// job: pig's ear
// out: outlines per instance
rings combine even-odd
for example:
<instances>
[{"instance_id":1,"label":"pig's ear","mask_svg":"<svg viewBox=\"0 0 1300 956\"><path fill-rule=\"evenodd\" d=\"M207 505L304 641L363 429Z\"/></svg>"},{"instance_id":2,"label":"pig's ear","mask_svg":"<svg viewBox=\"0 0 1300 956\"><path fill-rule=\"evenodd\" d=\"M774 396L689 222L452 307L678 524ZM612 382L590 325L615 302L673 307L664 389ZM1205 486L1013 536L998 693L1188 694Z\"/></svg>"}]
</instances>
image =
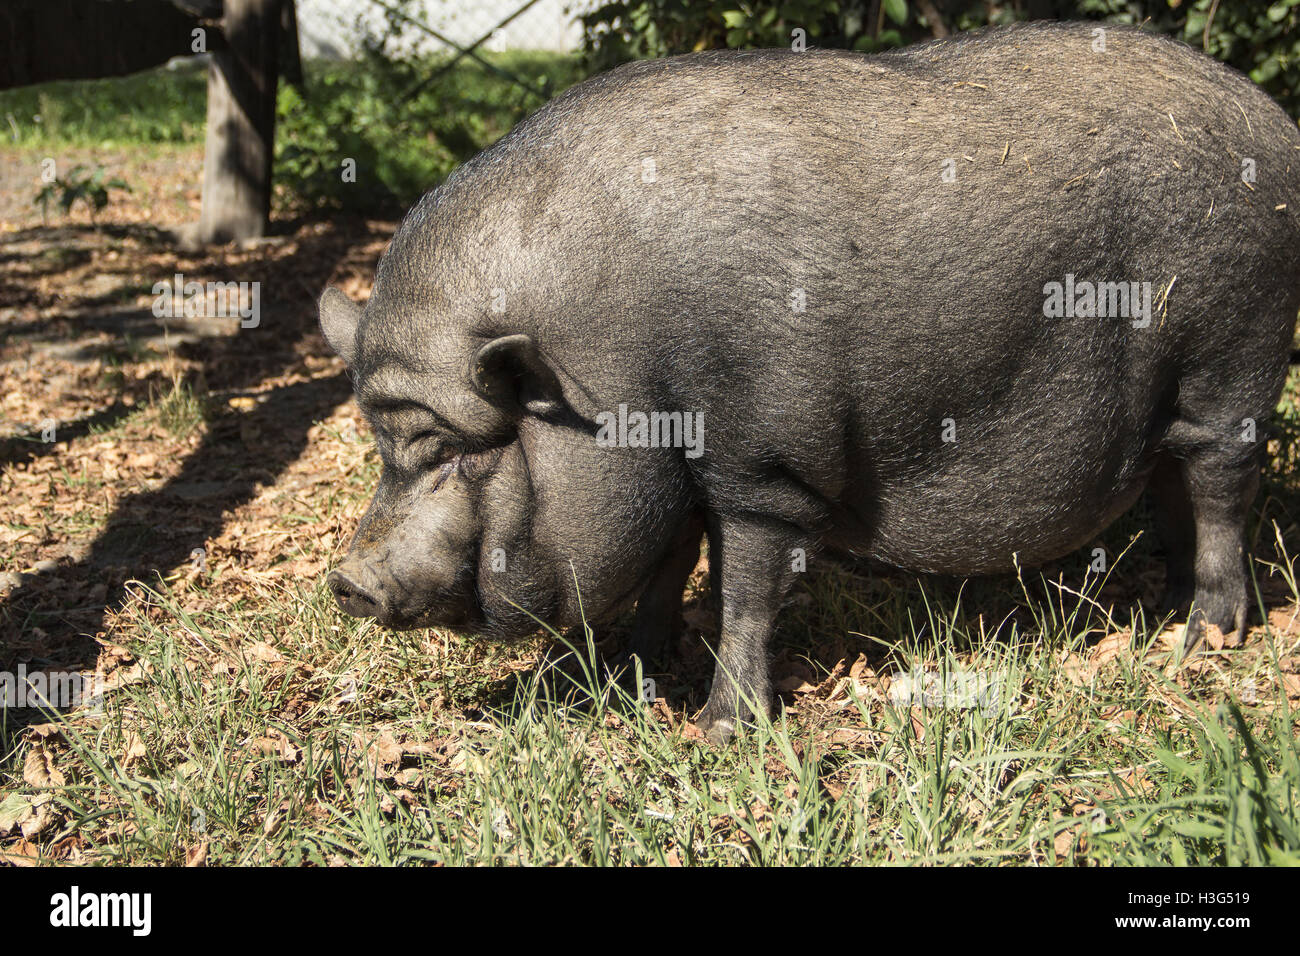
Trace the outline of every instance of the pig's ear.
<instances>
[{"instance_id":1,"label":"pig's ear","mask_svg":"<svg viewBox=\"0 0 1300 956\"><path fill-rule=\"evenodd\" d=\"M531 414L546 418L560 413L565 407L559 380L540 353L531 337L522 333L494 339L481 347L476 354L471 369L471 382L478 392L491 401L515 403Z\"/></svg>"},{"instance_id":2,"label":"pig's ear","mask_svg":"<svg viewBox=\"0 0 1300 956\"><path fill-rule=\"evenodd\" d=\"M331 286L326 289L319 302L319 315L322 332L328 344L348 366L352 366L355 357L357 330L362 311L362 307L354 302L336 287Z\"/></svg>"}]
</instances>

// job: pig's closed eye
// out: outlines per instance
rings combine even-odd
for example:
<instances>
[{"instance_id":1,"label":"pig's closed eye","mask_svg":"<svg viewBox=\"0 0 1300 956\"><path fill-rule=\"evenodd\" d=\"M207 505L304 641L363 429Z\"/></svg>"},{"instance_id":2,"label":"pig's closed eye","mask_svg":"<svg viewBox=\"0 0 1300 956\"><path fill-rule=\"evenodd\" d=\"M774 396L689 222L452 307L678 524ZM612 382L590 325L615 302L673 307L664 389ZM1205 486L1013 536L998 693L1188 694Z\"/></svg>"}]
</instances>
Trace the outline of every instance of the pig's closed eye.
<instances>
[{"instance_id":1,"label":"pig's closed eye","mask_svg":"<svg viewBox=\"0 0 1300 956\"><path fill-rule=\"evenodd\" d=\"M431 430L417 434L406 440L404 444L419 460L421 465L428 467L437 467L455 458L460 450L446 442L446 437L443 433Z\"/></svg>"}]
</instances>

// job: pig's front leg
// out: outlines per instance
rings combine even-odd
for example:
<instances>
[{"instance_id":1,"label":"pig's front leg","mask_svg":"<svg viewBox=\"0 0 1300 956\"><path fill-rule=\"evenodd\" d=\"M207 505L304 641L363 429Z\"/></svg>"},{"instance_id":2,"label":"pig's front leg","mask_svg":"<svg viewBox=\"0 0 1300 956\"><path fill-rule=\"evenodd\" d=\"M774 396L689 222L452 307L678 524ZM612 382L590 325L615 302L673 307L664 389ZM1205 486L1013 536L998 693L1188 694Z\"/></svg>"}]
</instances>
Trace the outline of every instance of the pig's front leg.
<instances>
[{"instance_id":1,"label":"pig's front leg","mask_svg":"<svg viewBox=\"0 0 1300 956\"><path fill-rule=\"evenodd\" d=\"M794 580L797 560L812 549L807 535L788 523L752 516L742 518L716 518L711 524L710 547L717 550L713 586L720 589L720 641L714 679L708 701L696 721L712 743L724 743L732 737L738 721L770 711L771 695L768 661L768 645L773 622Z\"/></svg>"}]
</instances>

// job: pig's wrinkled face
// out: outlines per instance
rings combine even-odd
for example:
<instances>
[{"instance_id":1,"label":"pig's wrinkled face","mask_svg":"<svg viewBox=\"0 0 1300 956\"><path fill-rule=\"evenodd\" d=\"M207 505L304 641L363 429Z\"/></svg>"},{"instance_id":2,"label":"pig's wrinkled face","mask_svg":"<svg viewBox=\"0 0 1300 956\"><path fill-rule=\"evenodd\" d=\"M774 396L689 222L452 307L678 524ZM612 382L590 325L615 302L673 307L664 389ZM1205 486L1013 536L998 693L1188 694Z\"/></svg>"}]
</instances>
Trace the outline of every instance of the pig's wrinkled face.
<instances>
[{"instance_id":1,"label":"pig's wrinkled face","mask_svg":"<svg viewBox=\"0 0 1300 956\"><path fill-rule=\"evenodd\" d=\"M358 342L359 307L331 288L321 300L321 322L327 339L353 371L359 406L371 424L383 465L381 484L356 533L347 558L327 579L339 605L349 615L372 618L397 629L443 625L505 639L530 632L554 611L554 583L536 567L528 528L533 506L529 475L511 403L545 405L540 393L554 387L554 382L529 382L536 357L526 336L507 336L484 343L465 343L457 362L454 349L445 349L446 367L435 369L411 368L411 358Z\"/></svg>"},{"instance_id":2,"label":"pig's wrinkled face","mask_svg":"<svg viewBox=\"0 0 1300 956\"><path fill-rule=\"evenodd\" d=\"M474 316L469 306L448 301L437 289L383 281L383 266L362 322L362 309L336 289L328 289L321 300L321 331L351 370L359 405L373 427L383 466L382 481L343 562L327 579L342 610L398 628L445 626L499 640L533 634L542 622L557 628L607 621L635 601L651 569L661 561L691 504L678 450L611 447L598 441L591 395L515 324Z\"/></svg>"}]
</instances>

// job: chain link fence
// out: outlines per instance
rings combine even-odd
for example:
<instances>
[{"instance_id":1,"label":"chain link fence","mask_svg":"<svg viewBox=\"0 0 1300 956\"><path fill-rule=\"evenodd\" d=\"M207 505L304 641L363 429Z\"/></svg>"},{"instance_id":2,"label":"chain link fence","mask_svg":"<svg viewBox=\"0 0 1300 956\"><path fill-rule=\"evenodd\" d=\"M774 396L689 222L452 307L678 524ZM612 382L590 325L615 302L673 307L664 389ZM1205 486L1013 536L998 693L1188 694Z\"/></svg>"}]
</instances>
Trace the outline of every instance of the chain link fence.
<instances>
[{"instance_id":1,"label":"chain link fence","mask_svg":"<svg viewBox=\"0 0 1300 956\"><path fill-rule=\"evenodd\" d=\"M594 5L582 0L485 0L471 4L458 0L417 0L400 6L403 13L423 23L446 39L439 39L409 23L402 28L401 43L418 52L454 52L454 47L466 48L486 36L479 50L530 49L569 52L580 47L583 33L577 17ZM355 53L364 34L379 35L386 29L386 14L382 5L368 0L296 0L302 53L309 57L348 58Z\"/></svg>"}]
</instances>

